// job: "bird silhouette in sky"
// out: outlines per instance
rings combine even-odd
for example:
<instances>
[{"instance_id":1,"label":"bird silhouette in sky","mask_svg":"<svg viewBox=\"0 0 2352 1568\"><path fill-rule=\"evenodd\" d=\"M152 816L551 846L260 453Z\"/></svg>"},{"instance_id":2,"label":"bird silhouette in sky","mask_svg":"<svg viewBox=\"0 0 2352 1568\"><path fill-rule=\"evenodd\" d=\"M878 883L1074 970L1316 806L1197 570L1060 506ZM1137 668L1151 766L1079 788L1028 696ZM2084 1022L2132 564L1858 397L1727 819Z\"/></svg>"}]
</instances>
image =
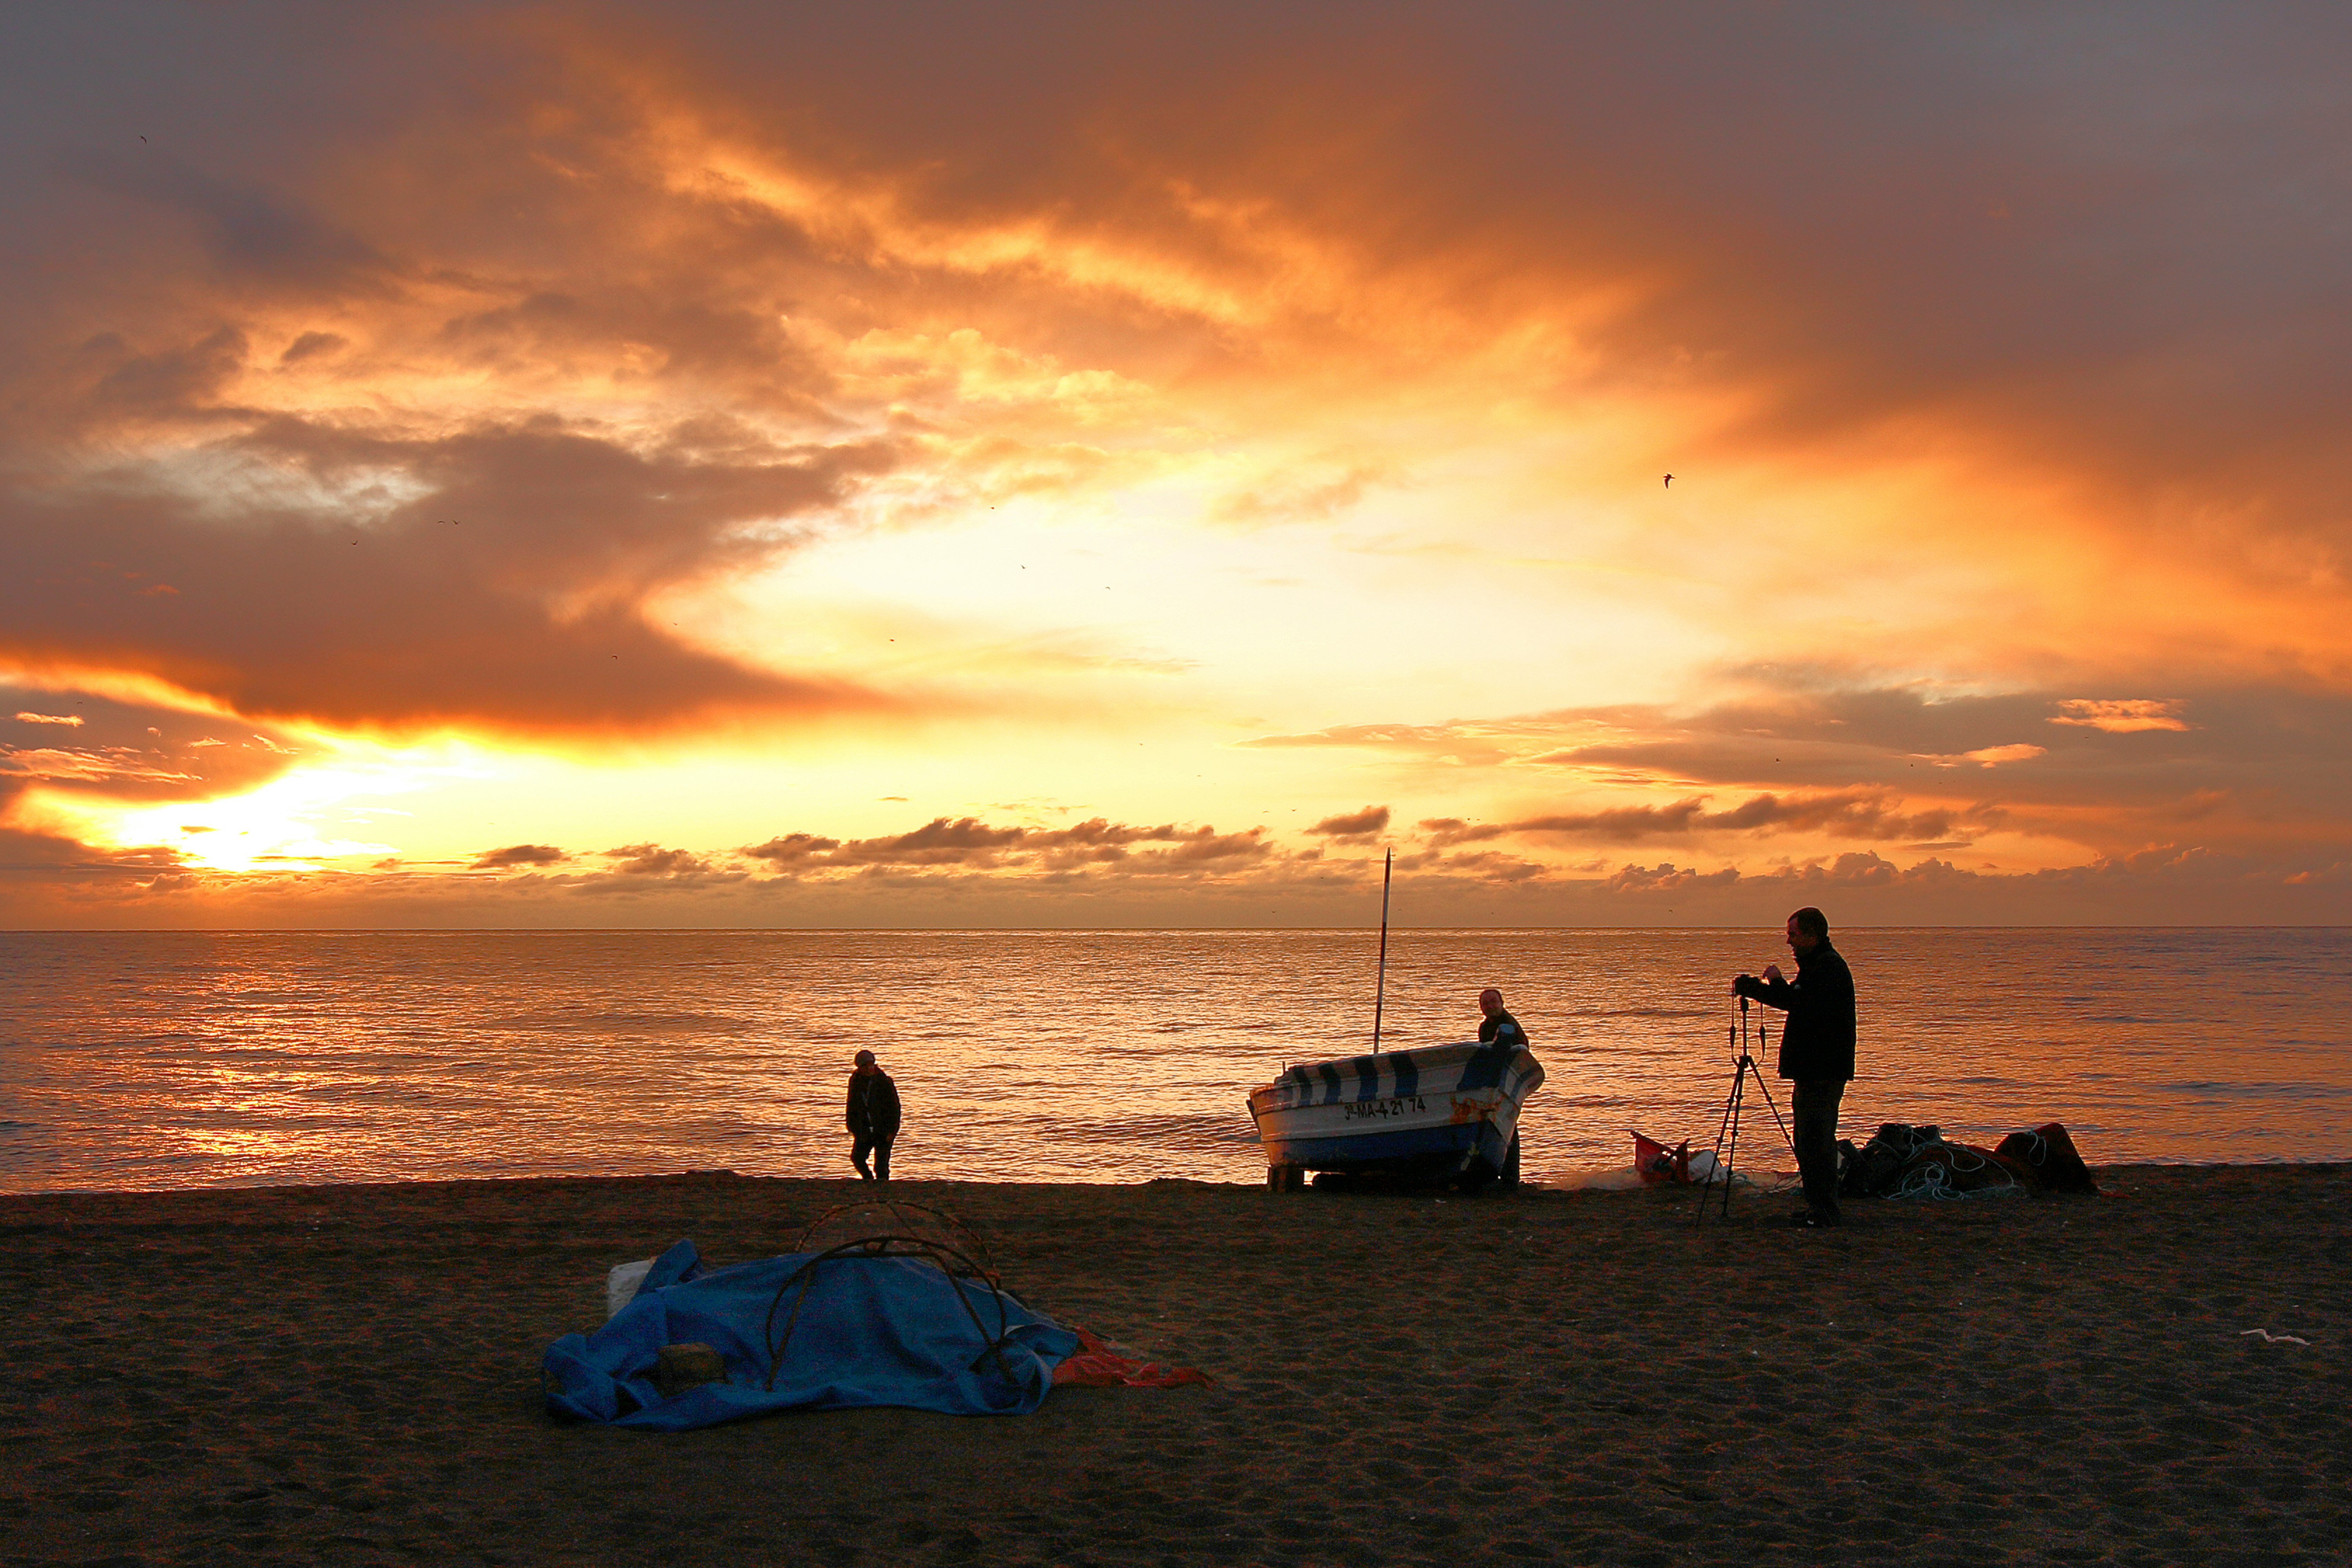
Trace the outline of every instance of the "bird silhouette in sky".
<instances>
[{"instance_id":1,"label":"bird silhouette in sky","mask_svg":"<svg viewBox=\"0 0 2352 1568\"><path fill-rule=\"evenodd\" d=\"M1674 476L1670 473L1664 476L1664 488L1670 489L1672 480Z\"/></svg>"}]
</instances>

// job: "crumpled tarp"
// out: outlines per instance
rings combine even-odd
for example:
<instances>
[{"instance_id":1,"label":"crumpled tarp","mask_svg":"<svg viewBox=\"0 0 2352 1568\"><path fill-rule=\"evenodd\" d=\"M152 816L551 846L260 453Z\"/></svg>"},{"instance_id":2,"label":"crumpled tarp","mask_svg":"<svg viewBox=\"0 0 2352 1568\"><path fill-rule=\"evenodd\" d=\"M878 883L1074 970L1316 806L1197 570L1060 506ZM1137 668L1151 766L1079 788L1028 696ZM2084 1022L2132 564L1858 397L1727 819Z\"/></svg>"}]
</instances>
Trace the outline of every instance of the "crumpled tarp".
<instances>
[{"instance_id":1,"label":"crumpled tarp","mask_svg":"<svg viewBox=\"0 0 2352 1568\"><path fill-rule=\"evenodd\" d=\"M982 1282L954 1278L919 1258L846 1256L820 1262L790 1335L772 1388L768 1387L767 1323L780 1288L813 1255L793 1254L703 1271L691 1242L682 1242L659 1258L635 1299L594 1333L563 1335L543 1359L549 1408L557 1413L625 1426L676 1432L783 1410L896 1405L968 1415L1025 1414L1037 1409L1051 1388L1055 1363L1080 1350L1078 1335L1003 1297L1008 1329L997 1356L988 1352L971 1315L995 1333L999 1298ZM727 1382L701 1384L665 1400L653 1381L660 1349L667 1343L710 1344L725 1361ZM799 1289L796 1283L775 1317L780 1331Z\"/></svg>"}]
</instances>

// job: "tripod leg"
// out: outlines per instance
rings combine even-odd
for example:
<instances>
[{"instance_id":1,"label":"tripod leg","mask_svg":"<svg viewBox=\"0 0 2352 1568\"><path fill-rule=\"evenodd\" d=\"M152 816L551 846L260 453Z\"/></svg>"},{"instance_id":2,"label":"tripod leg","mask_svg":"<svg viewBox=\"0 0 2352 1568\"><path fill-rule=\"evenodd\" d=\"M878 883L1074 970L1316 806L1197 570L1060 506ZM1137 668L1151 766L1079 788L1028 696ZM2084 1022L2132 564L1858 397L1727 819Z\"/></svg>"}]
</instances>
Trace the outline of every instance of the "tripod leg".
<instances>
[{"instance_id":1,"label":"tripod leg","mask_svg":"<svg viewBox=\"0 0 2352 1568\"><path fill-rule=\"evenodd\" d=\"M1717 1173L1727 1169L1725 1152L1727 1136L1736 1136L1737 1108L1739 1097L1739 1081L1738 1076L1727 1097L1714 1146L1714 1166L1702 1184L1702 1193L1697 1205L1695 1222L1703 1224L1708 1205L1713 1197L1713 1187Z\"/></svg>"},{"instance_id":2,"label":"tripod leg","mask_svg":"<svg viewBox=\"0 0 2352 1568\"><path fill-rule=\"evenodd\" d=\"M1743 1108L1745 1075L1745 1058L1736 1077L1727 1113L1729 1136L1727 1149L1721 1163L1724 1188L1720 1209L1721 1217L1727 1221L1739 1130L1740 1112Z\"/></svg>"}]
</instances>

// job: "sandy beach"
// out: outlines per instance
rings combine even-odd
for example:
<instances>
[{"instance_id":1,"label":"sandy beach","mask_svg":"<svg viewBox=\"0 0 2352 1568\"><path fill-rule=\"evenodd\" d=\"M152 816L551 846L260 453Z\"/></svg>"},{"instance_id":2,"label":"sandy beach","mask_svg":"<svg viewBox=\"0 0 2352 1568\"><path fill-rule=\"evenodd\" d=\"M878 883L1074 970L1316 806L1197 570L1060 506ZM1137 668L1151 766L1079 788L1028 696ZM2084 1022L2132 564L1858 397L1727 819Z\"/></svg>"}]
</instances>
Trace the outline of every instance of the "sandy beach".
<instances>
[{"instance_id":1,"label":"sandy beach","mask_svg":"<svg viewBox=\"0 0 2352 1568\"><path fill-rule=\"evenodd\" d=\"M552 1338L601 1322L604 1270L688 1236L719 1262L777 1253L850 1184L693 1176L0 1198L13 1385L0 1406L0 1560L8 1563L2341 1563L2352 1537L2352 1358L2347 1355L2352 1166L2102 1168L2103 1198L1856 1204L1835 1233L1775 1227L1788 1199L1742 1198L1729 1224L1695 1227L1687 1193L1527 1193L1473 1201L1203 1185L1032 1186L901 1183L900 1195L949 1207L984 1232L1017 1295L1136 1351L1202 1367L1214 1388L1057 1390L1035 1416L976 1420L897 1410L792 1415L667 1437L554 1421L541 1407L538 1363Z\"/></svg>"}]
</instances>

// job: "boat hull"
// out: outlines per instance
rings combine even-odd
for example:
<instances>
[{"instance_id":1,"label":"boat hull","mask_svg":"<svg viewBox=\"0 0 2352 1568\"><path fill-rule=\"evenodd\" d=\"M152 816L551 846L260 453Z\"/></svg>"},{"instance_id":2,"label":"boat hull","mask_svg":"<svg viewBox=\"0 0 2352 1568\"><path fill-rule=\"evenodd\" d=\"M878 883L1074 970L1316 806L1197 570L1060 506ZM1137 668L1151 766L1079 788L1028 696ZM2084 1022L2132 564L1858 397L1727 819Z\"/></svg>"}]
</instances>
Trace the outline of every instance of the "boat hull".
<instances>
[{"instance_id":1,"label":"boat hull","mask_svg":"<svg viewBox=\"0 0 2352 1568\"><path fill-rule=\"evenodd\" d=\"M1480 1181L1514 1173L1513 1145L1521 1108L1544 1079L1544 1068L1524 1047L1484 1046L1473 1042L1302 1064L1249 1095L1249 1104L1272 1173L1288 1171L1376 1172L1440 1180L1460 1176Z\"/></svg>"}]
</instances>

